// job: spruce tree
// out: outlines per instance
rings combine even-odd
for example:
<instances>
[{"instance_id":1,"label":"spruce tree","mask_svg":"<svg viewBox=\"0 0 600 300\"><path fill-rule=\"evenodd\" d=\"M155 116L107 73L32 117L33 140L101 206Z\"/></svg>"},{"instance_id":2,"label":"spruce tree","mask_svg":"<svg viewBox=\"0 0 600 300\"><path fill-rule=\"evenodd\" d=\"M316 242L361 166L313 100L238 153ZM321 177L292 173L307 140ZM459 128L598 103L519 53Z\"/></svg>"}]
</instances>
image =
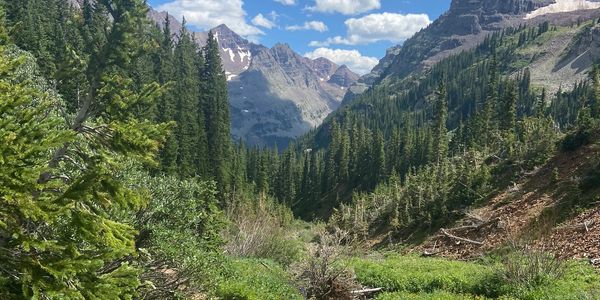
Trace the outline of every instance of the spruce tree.
<instances>
[{"instance_id":1,"label":"spruce tree","mask_svg":"<svg viewBox=\"0 0 600 300\"><path fill-rule=\"evenodd\" d=\"M0 202L0 251L4 252L0 261L2 299L132 299L139 284L138 272L127 263L127 257L135 255L134 228L116 221L111 217L115 210L123 212L143 206L144 199L141 194L125 186L115 175L123 166L123 162L129 159L151 163L168 126L152 124L136 118L131 109L145 102L153 101L161 89L154 83L139 90L130 89L132 80L126 76L133 54L142 44L135 36L136 27L144 22L147 8L142 0L102 0L96 4L109 14L112 22L102 39L96 40L96 49L83 65L83 73L87 74L86 87L74 118L63 119L54 109L60 104L48 103L50 93L37 91L28 86L32 81L19 77L11 78L10 74L21 60L0 59L0 95L1 99L0 150L8 159L0 159Z\"/></svg>"},{"instance_id":2,"label":"spruce tree","mask_svg":"<svg viewBox=\"0 0 600 300\"><path fill-rule=\"evenodd\" d=\"M202 128L198 127L197 101L199 94L199 88L197 68L195 64L196 60L196 47L189 34L184 19L183 24L179 37L179 41L175 49L175 57L174 96L177 102L175 119L177 123L176 132L178 143L178 150L177 163L179 175L183 178L190 177L197 175L196 161L196 151L198 143L199 132Z\"/></svg>"},{"instance_id":3,"label":"spruce tree","mask_svg":"<svg viewBox=\"0 0 600 300\"><path fill-rule=\"evenodd\" d=\"M435 111L434 124L433 153L432 157L434 162L438 164L446 158L448 154L448 147L447 128L446 126L448 114L447 93L445 84L441 82L436 93Z\"/></svg>"},{"instance_id":4,"label":"spruce tree","mask_svg":"<svg viewBox=\"0 0 600 300\"><path fill-rule=\"evenodd\" d=\"M229 161L231 149L230 124L230 117L226 77L221 62L219 51L219 45L214 35L211 31L208 37L207 44L203 50L205 59L205 66L202 74L203 88L201 92L206 109L204 117L205 117L208 149L209 150L208 163L212 176L217 182L221 191L226 191L229 186L230 178Z\"/></svg>"},{"instance_id":5,"label":"spruce tree","mask_svg":"<svg viewBox=\"0 0 600 300\"><path fill-rule=\"evenodd\" d=\"M158 103L158 111L157 122L170 122L175 121L177 104L174 96L176 93L173 88L174 84L172 81L175 75L174 47L173 36L171 29L170 20L168 16L165 18L159 52L155 59L155 64L158 77L158 81L161 85L171 87L170 91L163 94ZM169 174L176 174L177 170L178 142L177 134L170 134L160 153L161 168L164 173Z\"/></svg>"}]
</instances>

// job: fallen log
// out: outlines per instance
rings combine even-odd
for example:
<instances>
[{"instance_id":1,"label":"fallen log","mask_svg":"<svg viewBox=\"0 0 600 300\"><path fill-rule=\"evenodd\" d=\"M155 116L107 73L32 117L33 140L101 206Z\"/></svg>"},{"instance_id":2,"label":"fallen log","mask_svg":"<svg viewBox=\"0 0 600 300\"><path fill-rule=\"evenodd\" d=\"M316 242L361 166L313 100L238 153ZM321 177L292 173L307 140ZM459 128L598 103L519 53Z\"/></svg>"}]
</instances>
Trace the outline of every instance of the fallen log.
<instances>
[{"instance_id":1,"label":"fallen log","mask_svg":"<svg viewBox=\"0 0 600 300\"><path fill-rule=\"evenodd\" d=\"M384 289L382 288L368 288L370 289L366 289L351 291L351 294L363 295L364 294L370 294L380 292Z\"/></svg>"},{"instance_id":2,"label":"fallen log","mask_svg":"<svg viewBox=\"0 0 600 300\"><path fill-rule=\"evenodd\" d=\"M482 245L485 243L483 242L477 241L461 237L459 237L449 233L446 229L442 228L441 231L445 236L455 240L461 241L478 245Z\"/></svg>"}]
</instances>

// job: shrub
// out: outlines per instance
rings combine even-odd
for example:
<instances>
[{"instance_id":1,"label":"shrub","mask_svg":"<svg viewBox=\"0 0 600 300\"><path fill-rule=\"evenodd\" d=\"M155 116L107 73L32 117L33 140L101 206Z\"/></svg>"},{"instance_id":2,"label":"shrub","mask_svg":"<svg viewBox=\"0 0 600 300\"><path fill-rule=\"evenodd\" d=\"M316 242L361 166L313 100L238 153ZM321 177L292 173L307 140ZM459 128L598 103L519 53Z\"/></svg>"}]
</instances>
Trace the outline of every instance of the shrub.
<instances>
[{"instance_id":1,"label":"shrub","mask_svg":"<svg viewBox=\"0 0 600 300\"><path fill-rule=\"evenodd\" d=\"M340 258L342 246L348 237L348 233L336 228L333 232L329 232L322 230L319 234L317 243L306 260L294 266L297 282L309 299L325 300L344 299L354 299L351 292L358 287L351 272L340 264Z\"/></svg>"},{"instance_id":2,"label":"shrub","mask_svg":"<svg viewBox=\"0 0 600 300\"><path fill-rule=\"evenodd\" d=\"M291 212L288 208L276 203L274 199L261 197L256 201L251 201L246 199L242 199L236 203L229 206L227 214L231 222L229 227L224 234L227 243L225 247L226 252L230 255L240 257L249 257L269 259L273 260L285 266L300 259L304 249L301 241L293 235L291 228L293 217Z\"/></svg>"},{"instance_id":3,"label":"shrub","mask_svg":"<svg viewBox=\"0 0 600 300\"><path fill-rule=\"evenodd\" d=\"M530 300L536 300L540 299L549 300L576 299L587 300L600 299L600 277L597 271L587 263L583 262L573 261L571 262L563 263L564 269L560 278L548 281L544 284L530 289L513 290L510 294L519 299Z\"/></svg>"},{"instance_id":4,"label":"shrub","mask_svg":"<svg viewBox=\"0 0 600 300\"><path fill-rule=\"evenodd\" d=\"M576 150L583 146L589 144L591 139L591 133L586 130L580 129L566 136L565 136L561 143L561 150L564 152L571 152Z\"/></svg>"},{"instance_id":5,"label":"shrub","mask_svg":"<svg viewBox=\"0 0 600 300\"><path fill-rule=\"evenodd\" d=\"M503 260L503 267L500 272L503 280L510 285L528 288L533 288L551 282L560 278L565 270L562 262L551 255L540 251L526 250L524 251L518 251L508 254Z\"/></svg>"}]
</instances>

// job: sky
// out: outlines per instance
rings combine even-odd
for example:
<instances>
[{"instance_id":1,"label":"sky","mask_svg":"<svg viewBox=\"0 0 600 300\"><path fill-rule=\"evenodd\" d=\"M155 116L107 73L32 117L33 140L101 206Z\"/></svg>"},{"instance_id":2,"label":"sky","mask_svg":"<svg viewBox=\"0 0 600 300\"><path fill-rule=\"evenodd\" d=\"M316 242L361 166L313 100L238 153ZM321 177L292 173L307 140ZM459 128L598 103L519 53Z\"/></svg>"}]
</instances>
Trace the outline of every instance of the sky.
<instances>
[{"instance_id":1,"label":"sky","mask_svg":"<svg viewBox=\"0 0 600 300\"><path fill-rule=\"evenodd\" d=\"M385 54L387 48L399 44L430 23L449 8L451 0L148 0L149 4L156 10L167 11L180 20L184 15L187 22L193 30L207 30L224 23L237 33L254 42L270 47L277 43L287 43L297 52L309 58L325 57L340 65L344 64L361 75L369 72Z\"/></svg>"}]
</instances>

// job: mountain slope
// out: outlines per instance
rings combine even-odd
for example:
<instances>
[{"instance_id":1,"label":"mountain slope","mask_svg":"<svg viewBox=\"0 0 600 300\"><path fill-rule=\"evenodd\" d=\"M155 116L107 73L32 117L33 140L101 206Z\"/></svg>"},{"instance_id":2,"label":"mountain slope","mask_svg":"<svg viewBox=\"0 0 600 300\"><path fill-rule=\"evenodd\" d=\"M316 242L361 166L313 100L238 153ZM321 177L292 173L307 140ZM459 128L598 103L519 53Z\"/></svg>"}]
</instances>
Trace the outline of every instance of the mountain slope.
<instances>
[{"instance_id":1,"label":"mountain slope","mask_svg":"<svg viewBox=\"0 0 600 300\"><path fill-rule=\"evenodd\" d=\"M288 45L279 44L270 49L264 46L250 42L234 32L224 24L211 29L219 44L222 62L228 80L232 119L232 132L234 139L243 139L247 144L284 148L295 138L320 125L327 116L339 107L348 88L358 80L358 76L345 66L339 66L325 58L309 59L296 54ZM167 13L150 10L149 15L159 26L163 26ZM193 37L201 47L206 43L208 32L195 32ZM169 17L174 32L181 30L181 24L170 16Z\"/></svg>"},{"instance_id":2,"label":"mountain slope","mask_svg":"<svg viewBox=\"0 0 600 300\"><path fill-rule=\"evenodd\" d=\"M372 72L362 77L350 90L346 98L348 100L353 98L375 84L382 82L392 83L418 74L427 70L437 63L447 57L475 47L492 33L510 27L517 27L521 25L533 26L548 21L556 25L567 25L575 23L581 20L588 20L600 16L600 12L596 10L577 10L559 13L541 15L534 18L527 18L529 13L548 6L555 2L551 0L453 0L448 11L426 28L416 34L402 45L391 48L386 56Z\"/></svg>"}]
</instances>

